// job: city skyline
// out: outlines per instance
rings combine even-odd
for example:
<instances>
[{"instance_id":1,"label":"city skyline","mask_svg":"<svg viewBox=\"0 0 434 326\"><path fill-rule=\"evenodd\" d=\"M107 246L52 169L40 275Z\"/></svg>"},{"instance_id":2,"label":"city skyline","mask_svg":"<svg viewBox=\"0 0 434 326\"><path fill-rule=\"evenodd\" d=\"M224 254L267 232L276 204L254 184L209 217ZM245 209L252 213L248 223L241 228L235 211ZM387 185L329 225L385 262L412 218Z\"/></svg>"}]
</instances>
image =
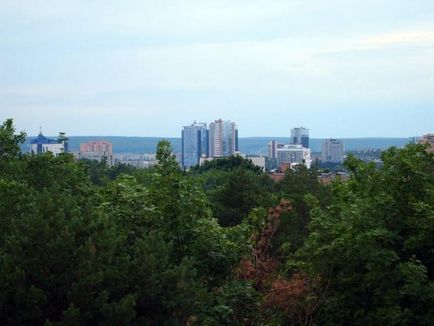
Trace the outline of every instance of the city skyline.
<instances>
[{"instance_id":1,"label":"city skyline","mask_svg":"<svg viewBox=\"0 0 434 326\"><path fill-rule=\"evenodd\" d=\"M17 129L36 136L40 126L46 135L55 135L61 130L72 136L138 136L179 137L179 127L194 121L212 121L217 117L238 122L241 137L267 136L287 137L292 126L309 126L312 138L413 137L433 132L434 106L434 2L429 0L412 1L295 1L277 0L272 2L261 0L158 2L130 0L120 2L94 1L3 0L0 6L0 119L13 118Z\"/></svg>"}]
</instances>

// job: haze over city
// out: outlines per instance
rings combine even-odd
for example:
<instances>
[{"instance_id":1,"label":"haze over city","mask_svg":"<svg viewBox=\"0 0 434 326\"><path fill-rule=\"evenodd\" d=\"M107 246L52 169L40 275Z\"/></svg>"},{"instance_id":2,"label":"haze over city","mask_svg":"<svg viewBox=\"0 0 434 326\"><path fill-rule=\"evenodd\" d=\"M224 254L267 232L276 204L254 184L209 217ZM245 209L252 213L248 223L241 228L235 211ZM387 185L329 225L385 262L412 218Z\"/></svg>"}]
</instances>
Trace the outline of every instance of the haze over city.
<instances>
[{"instance_id":1,"label":"haze over city","mask_svg":"<svg viewBox=\"0 0 434 326\"><path fill-rule=\"evenodd\" d=\"M308 126L312 137L410 137L432 132L434 117L434 2L429 0L413 1L247 1L76 1L2 0L0 6L0 119L13 118L18 129L35 136L41 126L45 134L55 135L61 130L70 135L107 135L179 137L181 128L194 120L208 122L221 118L238 122L240 136L288 136L293 126Z\"/></svg>"}]
</instances>

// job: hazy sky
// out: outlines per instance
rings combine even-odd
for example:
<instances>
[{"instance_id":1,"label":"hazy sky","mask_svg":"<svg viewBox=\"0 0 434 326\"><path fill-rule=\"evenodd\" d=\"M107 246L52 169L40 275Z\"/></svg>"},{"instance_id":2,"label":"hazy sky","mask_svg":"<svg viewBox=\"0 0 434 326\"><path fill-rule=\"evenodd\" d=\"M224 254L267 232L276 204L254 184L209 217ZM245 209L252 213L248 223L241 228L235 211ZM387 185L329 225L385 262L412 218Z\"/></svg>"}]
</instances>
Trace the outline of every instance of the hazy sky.
<instances>
[{"instance_id":1,"label":"hazy sky","mask_svg":"<svg viewBox=\"0 0 434 326\"><path fill-rule=\"evenodd\" d=\"M40 126L46 134L55 135L61 130L74 135L179 136L181 127L195 120L208 122L220 118L237 122L240 136L289 136L291 127L303 125L311 129L311 137L412 136L434 131L434 0L216 0L212 1L118 0L0 0L0 119L14 118L17 128L31 135L37 134Z\"/></svg>"}]
</instances>

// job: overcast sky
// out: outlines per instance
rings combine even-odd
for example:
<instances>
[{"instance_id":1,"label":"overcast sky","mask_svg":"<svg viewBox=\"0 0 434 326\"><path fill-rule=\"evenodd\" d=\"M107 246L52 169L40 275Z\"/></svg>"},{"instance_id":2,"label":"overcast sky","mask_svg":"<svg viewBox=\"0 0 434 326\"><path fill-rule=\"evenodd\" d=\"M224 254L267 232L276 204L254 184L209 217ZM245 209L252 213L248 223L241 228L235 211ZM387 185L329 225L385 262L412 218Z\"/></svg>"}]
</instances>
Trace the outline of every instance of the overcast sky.
<instances>
[{"instance_id":1,"label":"overcast sky","mask_svg":"<svg viewBox=\"0 0 434 326\"><path fill-rule=\"evenodd\" d=\"M73 135L179 136L181 128L194 120L208 122L220 118L238 123L240 136L289 136L292 127L301 125L310 128L312 137L363 137L376 136L409 137L434 131L434 0L428 0L201 0L196 1L132 0L100 1L96 0L0 0L0 119L14 118L17 128L35 136L41 126L45 134L55 135L61 130Z\"/></svg>"}]
</instances>

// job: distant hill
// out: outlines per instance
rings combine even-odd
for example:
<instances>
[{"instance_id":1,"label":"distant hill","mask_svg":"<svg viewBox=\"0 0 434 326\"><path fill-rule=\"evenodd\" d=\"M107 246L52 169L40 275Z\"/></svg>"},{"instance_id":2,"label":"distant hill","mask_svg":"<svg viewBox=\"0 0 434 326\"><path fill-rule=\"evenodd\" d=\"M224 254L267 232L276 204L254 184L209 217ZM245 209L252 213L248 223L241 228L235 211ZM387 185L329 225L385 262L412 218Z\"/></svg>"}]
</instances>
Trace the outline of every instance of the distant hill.
<instances>
[{"instance_id":1,"label":"distant hill","mask_svg":"<svg viewBox=\"0 0 434 326\"><path fill-rule=\"evenodd\" d=\"M157 144L162 138L156 137L130 137L108 136L104 137L96 136L70 136L70 151L79 151L80 144L92 140L99 140L103 139L109 141L113 144L113 150L117 153L150 153L155 152ZM410 142L410 138L347 138L343 139L346 151L352 150L373 149L385 149L392 146L401 147ZM267 144L272 140L284 143L289 143L290 137L249 137L239 139L239 145L241 153L252 154L267 154ZM323 139L310 139L310 147L313 152L320 152ZM175 152L181 152L181 138L164 138L170 141ZM28 151L30 139L35 137L28 137L25 144L21 147L23 151Z\"/></svg>"},{"instance_id":2,"label":"distant hill","mask_svg":"<svg viewBox=\"0 0 434 326\"><path fill-rule=\"evenodd\" d=\"M401 147L409 143L411 138L342 138L346 151L369 149L386 149L392 146ZM272 139L286 144L290 142L290 137L250 137L248 138L240 138L239 142L241 152L251 154L267 154L267 145ZM320 152L321 150L324 139L320 139L310 138L310 147L312 152Z\"/></svg>"}]
</instances>

